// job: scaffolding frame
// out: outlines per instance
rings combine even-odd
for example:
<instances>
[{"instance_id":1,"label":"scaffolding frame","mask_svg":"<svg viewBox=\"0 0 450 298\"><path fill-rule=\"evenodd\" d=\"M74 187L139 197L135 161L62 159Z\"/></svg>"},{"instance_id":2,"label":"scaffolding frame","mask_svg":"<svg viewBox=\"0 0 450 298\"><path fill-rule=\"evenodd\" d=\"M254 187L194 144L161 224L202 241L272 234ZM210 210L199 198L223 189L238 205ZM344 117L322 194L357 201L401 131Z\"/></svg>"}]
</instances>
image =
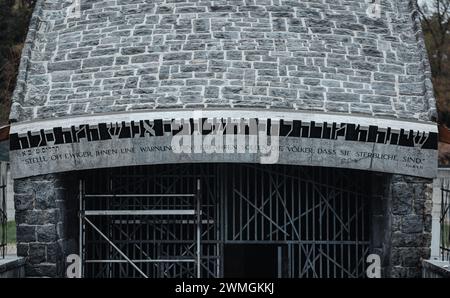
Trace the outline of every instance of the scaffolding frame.
<instances>
[{"instance_id":1,"label":"scaffolding frame","mask_svg":"<svg viewBox=\"0 0 450 298\"><path fill-rule=\"evenodd\" d=\"M79 231L82 236L79 243L81 264L101 264L126 263L130 265L144 278L150 278L136 263L150 263L154 264L161 263L169 264L184 263L194 263L196 267L196 277L201 278L200 260L201 252L201 219L200 196L200 180L197 181L197 194L86 194L85 189L85 181L81 180L79 183L80 203L79 209L80 223ZM160 217L166 218L162 223L165 225L172 223L171 217L180 216L193 218L190 220L185 220L183 224L193 225L196 229L195 243L196 253L192 258L180 258L176 256L169 258L152 258L143 252L146 257L145 259L130 259L114 242L111 237L107 235L89 218L96 217L108 217L113 223L117 223L117 217L121 218L125 217L142 218L151 218L156 222L161 222ZM112 199L123 198L138 198L142 200L149 199L171 199L182 198L182 204L178 206L173 206L173 209L154 209L148 210L144 209L126 210L122 209L118 210L105 209L101 210L86 210L85 199L103 199L108 198ZM87 259L86 254L86 239L85 234L87 225L91 228L108 243L115 253L117 253L124 259ZM183 206L183 203L188 203L187 199L193 199L192 206L187 205ZM131 233L134 234L139 229L139 225L131 225L136 229ZM124 233L119 225L120 233ZM129 224L129 219L127 219L125 224ZM136 247L141 251L142 247ZM82 275L85 273L82 268ZM186 207L192 207L187 210Z\"/></svg>"}]
</instances>

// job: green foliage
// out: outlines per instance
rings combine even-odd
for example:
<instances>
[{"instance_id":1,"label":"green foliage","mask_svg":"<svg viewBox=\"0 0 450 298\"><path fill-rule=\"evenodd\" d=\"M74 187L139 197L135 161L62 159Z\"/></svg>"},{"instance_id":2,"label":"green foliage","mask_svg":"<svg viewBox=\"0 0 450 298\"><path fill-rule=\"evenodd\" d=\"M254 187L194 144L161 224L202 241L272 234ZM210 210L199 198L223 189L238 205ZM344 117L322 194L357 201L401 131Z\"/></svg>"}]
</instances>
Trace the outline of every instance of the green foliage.
<instances>
[{"instance_id":1,"label":"green foliage","mask_svg":"<svg viewBox=\"0 0 450 298\"><path fill-rule=\"evenodd\" d=\"M36 0L0 0L0 125L7 123L9 112L12 92L13 92L17 75L17 71L20 60L21 49L27 33L29 20Z\"/></svg>"},{"instance_id":2,"label":"green foliage","mask_svg":"<svg viewBox=\"0 0 450 298\"><path fill-rule=\"evenodd\" d=\"M6 230L6 234L7 244L15 244L16 242L16 225L15 221L8 221L7 223ZM0 239L2 239L3 235L3 229L0 228Z\"/></svg>"},{"instance_id":3,"label":"green foliage","mask_svg":"<svg viewBox=\"0 0 450 298\"><path fill-rule=\"evenodd\" d=\"M15 244L16 242L16 222L14 221L9 221L7 224L7 243L10 244Z\"/></svg>"}]
</instances>

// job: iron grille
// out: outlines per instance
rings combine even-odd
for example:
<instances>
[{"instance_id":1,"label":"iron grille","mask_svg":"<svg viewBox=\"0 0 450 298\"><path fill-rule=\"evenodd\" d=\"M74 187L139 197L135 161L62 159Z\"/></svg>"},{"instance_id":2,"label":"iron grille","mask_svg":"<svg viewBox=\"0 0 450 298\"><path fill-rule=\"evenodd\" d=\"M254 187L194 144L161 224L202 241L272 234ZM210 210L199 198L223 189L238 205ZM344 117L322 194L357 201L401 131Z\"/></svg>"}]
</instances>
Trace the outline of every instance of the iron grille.
<instances>
[{"instance_id":1,"label":"iron grille","mask_svg":"<svg viewBox=\"0 0 450 298\"><path fill-rule=\"evenodd\" d=\"M227 199L221 201L225 212L225 242L230 243L277 243L286 245L288 264L287 277L362 277L365 273L365 261L369 248L369 230L368 199L364 194L367 190L367 175L358 176L351 172L336 169L287 166L271 166L245 165L233 169L233 174L226 177L229 181Z\"/></svg>"},{"instance_id":2,"label":"iron grille","mask_svg":"<svg viewBox=\"0 0 450 298\"><path fill-rule=\"evenodd\" d=\"M83 216L95 210L103 212L103 216L87 216L93 225L80 224L80 249L82 253L84 277L224 277L227 262L224 258L224 251L228 245L276 245L278 249L278 277L363 277L365 273L365 261L370 245L369 187L369 173L338 169L272 165L232 164L177 164L106 169L86 172L82 175L80 190L80 209ZM150 215L152 210L198 210L189 214ZM96 231L93 226L97 227L101 232ZM104 211L120 211L115 213Z\"/></svg>"}]
</instances>

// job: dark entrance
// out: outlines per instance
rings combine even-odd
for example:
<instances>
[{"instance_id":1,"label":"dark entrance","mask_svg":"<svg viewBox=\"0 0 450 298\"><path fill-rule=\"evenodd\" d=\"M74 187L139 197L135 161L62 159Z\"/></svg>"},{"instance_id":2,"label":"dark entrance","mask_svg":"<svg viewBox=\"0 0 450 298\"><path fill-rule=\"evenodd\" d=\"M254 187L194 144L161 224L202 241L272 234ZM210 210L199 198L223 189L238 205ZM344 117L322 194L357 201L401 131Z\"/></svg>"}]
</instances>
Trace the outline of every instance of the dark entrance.
<instances>
[{"instance_id":1,"label":"dark entrance","mask_svg":"<svg viewBox=\"0 0 450 298\"><path fill-rule=\"evenodd\" d=\"M248 244L244 245L240 244L230 244L224 246L224 278L243 278L247 277L258 278L276 278L279 276L277 270L278 270L277 245L268 245Z\"/></svg>"},{"instance_id":2,"label":"dark entrance","mask_svg":"<svg viewBox=\"0 0 450 298\"><path fill-rule=\"evenodd\" d=\"M367 256L370 248L370 216L369 211L370 173L352 170L276 165L238 164L179 164L117 168L84 172L80 177L80 252L85 277L240 277L364 277Z\"/></svg>"}]
</instances>

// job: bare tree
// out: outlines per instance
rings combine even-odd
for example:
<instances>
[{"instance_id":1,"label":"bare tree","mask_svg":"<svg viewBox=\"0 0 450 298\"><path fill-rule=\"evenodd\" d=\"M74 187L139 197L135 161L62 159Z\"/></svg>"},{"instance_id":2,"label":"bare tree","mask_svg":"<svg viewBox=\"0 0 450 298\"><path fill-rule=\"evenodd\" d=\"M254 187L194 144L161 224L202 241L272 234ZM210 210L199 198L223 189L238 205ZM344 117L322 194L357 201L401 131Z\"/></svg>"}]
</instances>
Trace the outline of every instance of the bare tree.
<instances>
[{"instance_id":1,"label":"bare tree","mask_svg":"<svg viewBox=\"0 0 450 298\"><path fill-rule=\"evenodd\" d=\"M449 29L450 31L450 0L422 0L419 6L419 12L426 36L431 38L431 43L428 43L428 49L433 70L434 75L438 76L443 74L443 68L446 50L447 47L450 40Z\"/></svg>"}]
</instances>

